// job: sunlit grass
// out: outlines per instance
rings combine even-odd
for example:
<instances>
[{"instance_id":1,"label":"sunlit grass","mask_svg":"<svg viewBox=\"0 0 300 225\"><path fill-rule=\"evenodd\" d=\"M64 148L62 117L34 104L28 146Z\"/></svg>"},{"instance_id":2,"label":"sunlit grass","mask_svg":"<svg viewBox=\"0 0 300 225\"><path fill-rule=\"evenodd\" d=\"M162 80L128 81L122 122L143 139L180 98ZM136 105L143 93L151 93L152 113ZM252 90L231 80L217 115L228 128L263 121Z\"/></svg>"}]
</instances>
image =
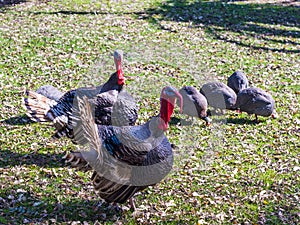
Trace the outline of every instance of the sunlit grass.
<instances>
[{"instance_id":1,"label":"sunlit grass","mask_svg":"<svg viewBox=\"0 0 300 225\"><path fill-rule=\"evenodd\" d=\"M78 1L27 2L1 8L0 21L0 108L1 112L0 139L1 148L0 163L0 224L7 224L71 224L76 222L94 224L98 221L105 224L195 224L257 224L299 224L299 219L299 127L300 123L299 110L299 64L299 8L270 4L260 4L247 1L167 1L162 3L158 1ZM226 81L228 76L236 70L243 70L248 77L251 85L265 89L273 95L276 101L277 119L261 118L259 124L253 123L254 117L229 111L222 117L213 115L213 125L207 128L202 120L194 119L194 126L180 126L177 122L181 116L176 109L167 135L171 143L176 144L174 169L164 181L154 187L149 188L136 196L138 211L133 213L124 205L122 214L113 212L99 199L90 183L90 174L70 169L62 159L65 152L77 149L68 139L51 140L54 129L45 124L28 123L21 101L25 88L35 89L44 84L51 84L64 91L81 86L103 83L114 69L112 55L114 49L122 49L124 53L124 72L128 78L127 89L138 101L141 108L138 123L142 123L158 113L160 89L167 84L180 88L184 85L192 85L198 88L208 80Z\"/></svg>"}]
</instances>

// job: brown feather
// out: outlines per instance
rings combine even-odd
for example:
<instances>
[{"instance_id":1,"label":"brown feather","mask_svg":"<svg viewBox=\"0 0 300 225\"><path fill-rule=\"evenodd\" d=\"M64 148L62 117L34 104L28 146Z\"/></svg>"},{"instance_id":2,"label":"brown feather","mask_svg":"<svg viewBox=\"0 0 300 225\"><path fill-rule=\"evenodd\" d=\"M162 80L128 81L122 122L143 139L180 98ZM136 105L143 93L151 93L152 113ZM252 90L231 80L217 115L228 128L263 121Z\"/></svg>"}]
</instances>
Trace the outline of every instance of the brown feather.
<instances>
[{"instance_id":1,"label":"brown feather","mask_svg":"<svg viewBox=\"0 0 300 225\"><path fill-rule=\"evenodd\" d=\"M46 114L49 110L51 106L55 105L56 103L55 101L48 98L33 91L26 90L25 95L23 99L23 106L26 110L26 115L30 117L33 121L40 122L48 122L52 121L46 116Z\"/></svg>"}]
</instances>

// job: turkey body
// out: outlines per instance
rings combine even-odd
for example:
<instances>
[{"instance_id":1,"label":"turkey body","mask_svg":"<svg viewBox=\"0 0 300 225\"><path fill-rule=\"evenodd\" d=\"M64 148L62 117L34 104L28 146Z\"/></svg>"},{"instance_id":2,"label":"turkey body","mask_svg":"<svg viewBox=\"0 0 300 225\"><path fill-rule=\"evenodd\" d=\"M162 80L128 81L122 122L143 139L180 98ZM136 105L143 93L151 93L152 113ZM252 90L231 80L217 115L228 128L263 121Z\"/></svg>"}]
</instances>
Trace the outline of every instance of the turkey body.
<instances>
[{"instance_id":1,"label":"turkey body","mask_svg":"<svg viewBox=\"0 0 300 225\"><path fill-rule=\"evenodd\" d=\"M124 144L125 141L118 138L122 134L113 127L98 126L98 132L102 141L106 153L104 159L105 163L95 171L93 172L92 179L93 185L99 196L107 202L124 203L137 192L142 190L151 185L154 185L164 179L172 169L173 161L173 154L171 146L167 138L164 135L158 138L160 142L153 146L152 147L153 141L150 150L148 147L147 139L152 137L149 128L150 121L145 124L134 128L134 130L128 129L125 132L131 132L130 142L128 144ZM115 163L113 167L111 167L111 163ZM144 144L144 149L140 146ZM140 148L136 148L137 144Z\"/></svg>"},{"instance_id":2,"label":"turkey body","mask_svg":"<svg viewBox=\"0 0 300 225\"><path fill-rule=\"evenodd\" d=\"M210 82L203 85L200 90L201 94L202 94L206 97L208 104L209 105L215 108L224 109L234 109L236 102L237 97L234 91L229 87L225 84L220 82Z\"/></svg>"},{"instance_id":3,"label":"turkey body","mask_svg":"<svg viewBox=\"0 0 300 225\"><path fill-rule=\"evenodd\" d=\"M227 82L227 86L229 87L237 94L242 90L248 88L249 84L248 80L244 73L240 71L236 71L228 78Z\"/></svg>"},{"instance_id":4,"label":"turkey body","mask_svg":"<svg viewBox=\"0 0 300 225\"><path fill-rule=\"evenodd\" d=\"M243 112L247 112L249 114L253 114L266 117L270 116L274 113L275 103L274 99L273 98L270 94L259 88L251 87L240 91L237 97L236 108Z\"/></svg>"},{"instance_id":5,"label":"turkey body","mask_svg":"<svg viewBox=\"0 0 300 225\"><path fill-rule=\"evenodd\" d=\"M42 86L36 90L36 94L37 93L46 97L55 101L57 101L65 94L59 90L55 87L51 85L44 85Z\"/></svg>"},{"instance_id":6,"label":"turkey body","mask_svg":"<svg viewBox=\"0 0 300 225\"><path fill-rule=\"evenodd\" d=\"M57 131L53 136L57 138L64 136L71 138L74 138L74 134L73 130L74 126L79 127L80 123L72 118L76 118L76 113L78 113L77 101L77 97L87 96L93 105L94 113L93 115L96 116L96 123L104 125L112 125L112 110L117 108L121 111L130 113L132 114L123 114L123 120L117 120L121 123L114 125L133 125L137 118L138 107L133 97L125 99L123 96L131 96L123 89L124 81L124 74L121 66L122 56L120 52L116 51L114 55L117 72L113 73L104 85L95 87L85 87L72 90L65 93L59 100L55 101L44 96L31 91L27 91L27 98L24 99L24 104L27 110L27 115L37 122L52 122ZM119 97L121 90L123 94Z\"/></svg>"},{"instance_id":7,"label":"turkey body","mask_svg":"<svg viewBox=\"0 0 300 225\"><path fill-rule=\"evenodd\" d=\"M176 97L180 98L180 105L182 109L182 97L176 89L171 87L166 87L162 90L161 99L161 107L159 116L153 117L146 123L138 126L125 126L121 127L97 125L93 123L92 116L92 111L89 104L89 101L85 98L78 100L79 104L80 114L83 129L78 130L77 136L83 140L78 140L79 143L89 143L88 148L79 152L74 152L67 155L65 159L75 167L93 170L92 181L94 187L101 198L108 202L119 203L123 203L132 197L135 193L159 182L171 171L173 163L173 153L171 145L164 133L168 127L168 123L176 102Z\"/></svg>"},{"instance_id":8,"label":"turkey body","mask_svg":"<svg viewBox=\"0 0 300 225\"><path fill-rule=\"evenodd\" d=\"M195 88L191 86L185 86L179 90L179 92L182 96L183 100L183 111L182 109L183 114L185 114L189 116L196 117L200 118L206 121L207 125L208 124L212 121L211 120L207 115L207 106L208 104L206 99L204 95L203 95Z\"/></svg>"}]
</instances>

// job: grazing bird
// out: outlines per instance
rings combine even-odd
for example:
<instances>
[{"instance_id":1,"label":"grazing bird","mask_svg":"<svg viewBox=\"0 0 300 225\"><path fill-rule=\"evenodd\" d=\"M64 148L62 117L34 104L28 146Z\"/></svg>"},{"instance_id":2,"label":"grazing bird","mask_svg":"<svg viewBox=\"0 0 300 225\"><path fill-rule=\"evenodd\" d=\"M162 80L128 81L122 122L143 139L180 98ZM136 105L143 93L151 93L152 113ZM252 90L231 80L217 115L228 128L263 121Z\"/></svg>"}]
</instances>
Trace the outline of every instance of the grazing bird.
<instances>
[{"instance_id":1,"label":"grazing bird","mask_svg":"<svg viewBox=\"0 0 300 225\"><path fill-rule=\"evenodd\" d=\"M123 56L121 51L114 51L114 59L117 72L112 74L107 82L101 86L93 87L87 87L75 89L67 92L57 101L55 101L37 93L32 91L26 91L27 96L24 100L24 104L27 111L27 115L33 120L37 122L52 122L57 130L53 137L59 138L65 135L73 139L73 129L74 121L72 121L72 114L76 113L77 104L77 100L76 96L87 96L95 105L95 110L96 122L100 124L108 125L112 124L111 117L114 103L118 102L118 95L121 91L126 92L122 89L125 82L124 74L122 68L122 60ZM138 108L134 101L132 104L122 104L123 107L132 107L133 104L135 108L132 113L135 115L129 115L130 119L126 120L128 123L120 125L133 125L137 118L137 112ZM122 116L128 116L127 114Z\"/></svg>"},{"instance_id":2,"label":"grazing bird","mask_svg":"<svg viewBox=\"0 0 300 225\"><path fill-rule=\"evenodd\" d=\"M258 115L266 117L271 116L275 119L275 102L271 95L263 90L259 88L254 87L250 87L239 92L237 96L236 107L238 109L242 112L247 112L249 115L254 114L255 116L255 121L258 121Z\"/></svg>"},{"instance_id":3,"label":"grazing bird","mask_svg":"<svg viewBox=\"0 0 300 225\"><path fill-rule=\"evenodd\" d=\"M228 78L227 83L228 86L233 89L236 94L237 94L242 90L248 88L249 84L248 80L244 73L240 71L236 71Z\"/></svg>"},{"instance_id":4,"label":"grazing bird","mask_svg":"<svg viewBox=\"0 0 300 225\"><path fill-rule=\"evenodd\" d=\"M233 110L235 105L237 96L233 90L225 84L220 82L210 82L203 85L200 90L200 93L204 95L208 101L208 105L209 105L215 108L222 109L228 109Z\"/></svg>"},{"instance_id":5,"label":"grazing bird","mask_svg":"<svg viewBox=\"0 0 300 225\"><path fill-rule=\"evenodd\" d=\"M168 128L168 123L173 112L177 97L180 102L180 109L182 109L182 97L176 89L170 86L162 88L160 100L160 112L158 116L152 117L147 123L137 126L126 126L120 127L97 125L93 122L92 111L86 97L78 100L79 104L80 114L83 129L75 134L78 138L87 139L89 144L88 148L77 152L70 153L65 156L66 161L71 163L72 166L85 170L93 170L92 181L94 187L101 198L110 203L125 203L129 198L132 209L136 209L132 198L135 193L155 184L165 178L172 169L173 161L173 153L171 145L164 133Z\"/></svg>"},{"instance_id":6,"label":"grazing bird","mask_svg":"<svg viewBox=\"0 0 300 225\"><path fill-rule=\"evenodd\" d=\"M36 94L37 93L46 97L55 101L57 101L65 94L59 90L55 87L51 85L44 85L42 86L36 90Z\"/></svg>"},{"instance_id":7,"label":"grazing bird","mask_svg":"<svg viewBox=\"0 0 300 225\"><path fill-rule=\"evenodd\" d=\"M183 100L183 114L185 114L192 117L197 117L202 119L206 121L206 125L210 124L212 120L207 116L207 104L208 104L206 99L196 88L189 86L185 86L179 90L179 92L182 96Z\"/></svg>"}]
</instances>

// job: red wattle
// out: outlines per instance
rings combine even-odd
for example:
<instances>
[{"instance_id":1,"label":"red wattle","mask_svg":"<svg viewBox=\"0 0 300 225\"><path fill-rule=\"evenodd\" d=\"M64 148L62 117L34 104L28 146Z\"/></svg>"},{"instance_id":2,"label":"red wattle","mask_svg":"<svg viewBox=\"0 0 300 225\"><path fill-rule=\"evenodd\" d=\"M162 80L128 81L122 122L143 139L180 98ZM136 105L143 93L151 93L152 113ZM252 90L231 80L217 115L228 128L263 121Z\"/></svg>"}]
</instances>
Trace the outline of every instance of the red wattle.
<instances>
[{"instance_id":1,"label":"red wattle","mask_svg":"<svg viewBox=\"0 0 300 225\"><path fill-rule=\"evenodd\" d=\"M173 99L161 98L161 102L160 117L162 120L159 126L159 128L163 130L167 130L168 128L168 122L169 122L174 109L175 102L175 98Z\"/></svg>"},{"instance_id":2,"label":"red wattle","mask_svg":"<svg viewBox=\"0 0 300 225\"><path fill-rule=\"evenodd\" d=\"M124 85L125 83L125 79L124 74L122 70L123 69L119 69L117 72L118 78L118 85Z\"/></svg>"}]
</instances>

